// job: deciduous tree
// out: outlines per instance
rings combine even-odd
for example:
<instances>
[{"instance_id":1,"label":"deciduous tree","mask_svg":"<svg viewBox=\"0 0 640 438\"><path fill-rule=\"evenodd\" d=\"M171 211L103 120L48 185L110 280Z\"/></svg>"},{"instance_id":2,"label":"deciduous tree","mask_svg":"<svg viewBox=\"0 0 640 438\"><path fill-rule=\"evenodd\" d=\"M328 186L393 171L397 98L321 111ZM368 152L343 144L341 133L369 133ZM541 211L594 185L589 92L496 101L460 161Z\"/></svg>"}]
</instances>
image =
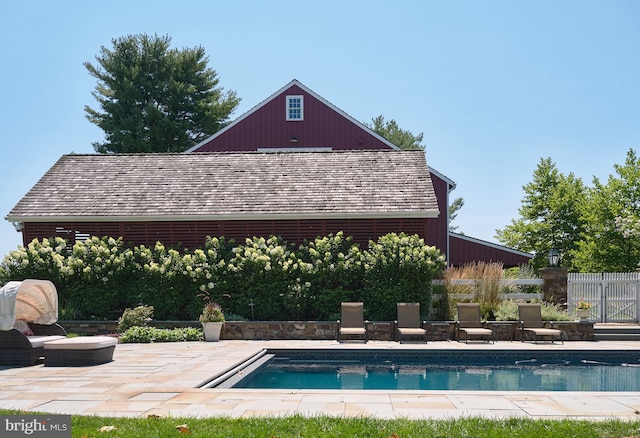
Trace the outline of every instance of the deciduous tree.
<instances>
[{"instance_id":1,"label":"deciduous tree","mask_svg":"<svg viewBox=\"0 0 640 438\"><path fill-rule=\"evenodd\" d=\"M496 230L496 238L505 245L518 250L535 253L532 265L536 268L548 266L547 253L553 245L562 251L562 265L571 269L573 265L573 259L577 245L585 229L585 224L582 215L582 208L586 200L587 190L581 180L571 173L566 176L560 173L551 159L541 159L533 175L533 181L524 186L525 196L519 210L520 218L514 220L502 230Z\"/></svg>"},{"instance_id":2,"label":"deciduous tree","mask_svg":"<svg viewBox=\"0 0 640 438\"><path fill-rule=\"evenodd\" d=\"M575 267L584 272L624 272L635 271L640 261L640 239L636 232L638 221L640 217L640 160L633 149L629 149L624 165L613 165L617 176L610 175L606 184L602 184L598 178L594 178L593 182L594 186L590 191L588 201L583 209L586 226L575 257Z\"/></svg>"}]
</instances>

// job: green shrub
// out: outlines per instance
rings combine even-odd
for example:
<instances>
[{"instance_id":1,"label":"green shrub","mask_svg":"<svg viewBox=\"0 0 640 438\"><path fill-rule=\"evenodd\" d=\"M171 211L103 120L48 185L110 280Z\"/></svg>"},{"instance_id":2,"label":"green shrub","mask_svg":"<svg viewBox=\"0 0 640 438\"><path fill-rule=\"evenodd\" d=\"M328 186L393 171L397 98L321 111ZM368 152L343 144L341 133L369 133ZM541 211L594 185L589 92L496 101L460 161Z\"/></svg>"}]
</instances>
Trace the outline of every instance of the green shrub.
<instances>
[{"instance_id":1,"label":"green shrub","mask_svg":"<svg viewBox=\"0 0 640 438\"><path fill-rule=\"evenodd\" d=\"M26 247L11 252L0 264L0 278L7 281L29 278L49 279L57 286L59 298L65 308L72 310L75 318L97 320L116 319L126 310L144 302L153 308L157 320L196 320L202 309L198 294L205 290L211 291L213 301L221 304L227 314L245 315L256 320L325 320L340 310L340 301L364 301L365 315L371 319L395 319L395 302L419 301L425 318L430 312L431 279L441 272L445 263L444 258L435 247L427 246L417 235L389 234L369 243L369 249L362 250L341 232L301 244L297 250L279 237L255 237L237 245L222 238L207 238L202 249L184 250L166 247L159 241L152 247L126 247L121 239L92 237L69 248L62 238L35 240ZM122 331L134 324L125 322Z\"/></svg>"},{"instance_id":2,"label":"green shrub","mask_svg":"<svg viewBox=\"0 0 640 438\"><path fill-rule=\"evenodd\" d=\"M194 341L199 341L203 339L202 329L190 327L182 328L164 329L146 326L134 326L125 331L120 337L120 342L125 343L146 343L171 342Z\"/></svg>"},{"instance_id":3,"label":"green shrub","mask_svg":"<svg viewBox=\"0 0 640 438\"><path fill-rule=\"evenodd\" d=\"M310 267L296 282L300 287L303 299L301 308L297 309L302 319L334 320L334 314L339 313L341 301L357 301L363 288L364 276L363 252L350 236L345 237L342 231L306 242L298 248L297 256Z\"/></svg>"},{"instance_id":4,"label":"green shrub","mask_svg":"<svg viewBox=\"0 0 640 438\"><path fill-rule=\"evenodd\" d=\"M431 280L441 273L445 266L445 258L435 247L425 245L424 240L415 235L390 233L379 238L377 242L369 242L369 249L364 252L365 273L364 282L364 289L361 300L365 303L365 316L374 320L394 320L397 315L396 302L420 302L423 319L429 314L431 307Z\"/></svg>"},{"instance_id":5,"label":"green shrub","mask_svg":"<svg viewBox=\"0 0 640 438\"><path fill-rule=\"evenodd\" d=\"M119 320L118 319L117 332L119 333L123 333L132 327L139 326L146 326L148 321L152 319L154 310L153 306L148 306L142 305L134 308L126 308Z\"/></svg>"},{"instance_id":6,"label":"green shrub","mask_svg":"<svg viewBox=\"0 0 640 438\"><path fill-rule=\"evenodd\" d=\"M548 302L540 301L542 318L545 321L572 321L573 319L568 313L567 311L558 306Z\"/></svg>"},{"instance_id":7,"label":"green shrub","mask_svg":"<svg viewBox=\"0 0 640 438\"><path fill-rule=\"evenodd\" d=\"M495 317L497 321L518 321L518 303L524 303L528 301L520 300L505 300L500 303L495 312ZM530 301L541 304L541 312L543 321L570 321L574 319L564 310L560 307L547 302L536 300Z\"/></svg>"},{"instance_id":8,"label":"green shrub","mask_svg":"<svg viewBox=\"0 0 640 438\"><path fill-rule=\"evenodd\" d=\"M225 317L225 321L248 321L248 318L245 317L234 313L229 312L225 312L224 317Z\"/></svg>"},{"instance_id":9,"label":"green shrub","mask_svg":"<svg viewBox=\"0 0 640 438\"><path fill-rule=\"evenodd\" d=\"M514 300L503 300L494 311L496 321L518 321L518 301Z\"/></svg>"}]
</instances>

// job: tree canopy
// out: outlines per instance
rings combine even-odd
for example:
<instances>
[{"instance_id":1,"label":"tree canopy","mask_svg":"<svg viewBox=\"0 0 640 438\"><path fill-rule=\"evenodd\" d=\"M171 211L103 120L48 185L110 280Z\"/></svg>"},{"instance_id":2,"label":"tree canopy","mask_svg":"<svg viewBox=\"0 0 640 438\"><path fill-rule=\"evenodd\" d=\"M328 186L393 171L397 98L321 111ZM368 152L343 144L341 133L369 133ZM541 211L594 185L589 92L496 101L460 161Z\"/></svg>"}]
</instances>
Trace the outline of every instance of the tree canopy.
<instances>
[{"instance_id":1,"label":"tree canopy","mask_svg":"<svg viewBox=\"0 0 640 438\"><path fill-rule=\"evenodd\" d=\"M606 184L601 183L597 177L593 181L594 186L590 191L590 195L583 209L586 227L575 255L575 265L579 270L589 272L632 272L638 268L640 260L640 240L638 235L634 232L640 219L640 160L634 150L628 150L624 165L613 165L617 176L610 175Z\"/></svg>"},{"instance_id":2,"label":"tree canopy","mask_svg":"<svg viewBox=\"0 0 640 438\"><path fill-rule=\"evenodd\" d=\"M563 255L563 265L568 266L572 265L571 256L584 229L584 225L581 213L581 208L585 201L586 195L585 187L580 179L571 174L567 176L560 173L551 158L541 159L533 175L533 181L523 187L525 194L519 213L522 217L514 220L502 230L497 230L496 235L499 241L508 246L518 250L535 253L532 265L537 269L548 265L547 256L549 250L553 247L559 248Z\"/></svg>"},{"instance_id":3,"label":"tree canopy","mask_svg":"<svg viewBox=\"0 0 640 438\"><path fill-rule=\"evenodd\" d=\"M113 48L101 47L100 55L96 57L97 65L85 61L84 66L98 81L93 94L99 105L99 110L84 106L87 119L101 128L105 132L106 141L92 143L97 153L109 153L181 152L210 136L225 126L240 100L234 91L225 91L220 87L216 72L207 67L208 60L202 47L175 49L170 48L171 39L167 36L161 37L141 34L127 36L112 40Z\"/></svg>"},{"instance_id":4,"label":"tree canopy","mask_svg":"<svg viewBox=\"0 0 640 438\"><path fill-rule=\"evenodd\" d=\"M541 160L533 175L533 181L523 187L525 194L520 210L520 218L512 220L511 224L496 232L497 239L504 244L519 250L536 253L532 263L537 269L548 265L546 258L549 249L554 245L562 252L562 266L577 272L630 272L636 269L640 260L640 161L632 148L627 154L624 165L614 165L617 176L610 175L606 184L601 183L598 178L593 178L593 187L587 187L571 173L567 176L560 173L550 158Z\"/></svg>"},{"instance_id":5,"label":"tree canopy","mask_svg":"<svg viewBox=\"0 0 640 438\"><path fill-rule=\"evenodd\" d=\"M425 146L421 144L423 137L423 132L416 135L407 130L401 129L395 120L393 119L386 121L383 115L380 115L372 119L372 124L365 123L365 125L384 138L400 148L406 150L424 150Z\"/></svg>"},{"instance_id":6,"label":"tree canopy","mask_svg":"<svg viewBox=\"0 0 640 438\"><path fill-rule=\"evenodd\" d=\"M458 226L454 226L450 224L456 219L456 218L460 209L464 206L464 202L463 198L459 197L454 199L451 203L448 208L450 225L449 226L449 232L457 232ZM463 234L465 233L460 233Z\"/></svg>"}]
</instances>

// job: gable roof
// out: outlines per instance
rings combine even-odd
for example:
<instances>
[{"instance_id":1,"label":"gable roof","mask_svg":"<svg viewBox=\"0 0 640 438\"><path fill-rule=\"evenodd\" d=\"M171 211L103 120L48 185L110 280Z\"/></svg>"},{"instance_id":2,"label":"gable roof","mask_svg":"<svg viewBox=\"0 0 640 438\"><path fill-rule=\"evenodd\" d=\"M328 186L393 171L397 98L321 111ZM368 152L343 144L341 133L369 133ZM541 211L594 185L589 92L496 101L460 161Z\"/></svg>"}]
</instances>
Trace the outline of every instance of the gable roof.
<instances>
[{"instance_id":1,"label":"gable roof","mask_svg":"<svg viewBox=\"0 0 640 438\"><path fill-rule=\"evenodd\" d=\"M184 153L239 150L246 151L261 148L281 150L285 148L299 149L312 148L326 148L335 150L356 149L389 149L398 150L398 147L346 113L295 79L290 82L216 133L189 149ZM285 95L300 95L304 95L304 121L286 121L285 116ZM295 144L289 143L292 135L299 139Z\"/></svg>"},{"instance_id":2,"label":"gable roof","mask_svg":"<svg viewBox=\"0 0 640 438\"><path fill-rule=\"evenodd\" d=\"M132 154L87 155L63 155L7 215L6 220L17 222L87 221L103 221L122 220L133 221L334 218L406 217L427 218L436 217L439 213L428 167L422 151L355 151L268 153Z\"/></svg>"}]
</instances>

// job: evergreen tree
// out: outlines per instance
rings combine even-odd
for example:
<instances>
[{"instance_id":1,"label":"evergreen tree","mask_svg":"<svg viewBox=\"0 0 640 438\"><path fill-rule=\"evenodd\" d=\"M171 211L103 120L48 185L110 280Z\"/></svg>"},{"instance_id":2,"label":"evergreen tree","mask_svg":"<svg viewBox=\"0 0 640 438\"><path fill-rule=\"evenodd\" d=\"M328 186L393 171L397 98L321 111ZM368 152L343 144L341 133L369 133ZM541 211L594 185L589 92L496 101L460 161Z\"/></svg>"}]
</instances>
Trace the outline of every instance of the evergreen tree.
<instances>
[{"instance_id":1,"label":"evergreen tree","mask_svg":"<svg viewBox=\"0 0 640 438\"><path fill-rule=\"evenodd\" d=\"M366 126L401 149L408 150L424 150L425 146L421 144L423 137L423 133L416 135L407 130L402 129L398 126L397 122L393 119L385 121L384 116L380 115L372 119L372 124L365 123Z\"/></svg>"},{"instance_id":2,"label":"evergreen tree","mask_svg":"<svg viewBox=\"0 0 640 438\"><path fill-rule=\"evenodd\" d=\"M87 119L101 128L105 132L106 142L92 144L97 153L109 153L181 152L198 143L224 127L240 100L234 91L225 92L218 86L219 80L215 71L207 67L208 60L202 47L186 48L179 50L170 48L171 39L167 36L162 37L139 34L112 40L113 49L101 47L100 55L96 57L97 66L85 61L84 66L98 81L93 95L99 104L99 109L85 108Z\"/></svg>"}]
</instances>

